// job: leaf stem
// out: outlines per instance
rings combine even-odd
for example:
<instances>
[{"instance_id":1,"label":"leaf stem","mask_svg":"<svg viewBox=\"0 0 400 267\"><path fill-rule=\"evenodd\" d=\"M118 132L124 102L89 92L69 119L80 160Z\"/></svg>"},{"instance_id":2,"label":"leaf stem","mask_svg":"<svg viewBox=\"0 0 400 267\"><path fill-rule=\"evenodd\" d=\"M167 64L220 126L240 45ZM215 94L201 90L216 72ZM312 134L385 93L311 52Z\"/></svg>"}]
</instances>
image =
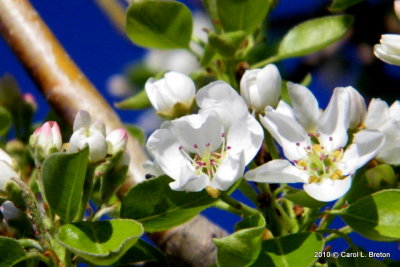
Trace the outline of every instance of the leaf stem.
<instances>
[{"instance_id":1,"label":"leaf stem","mask_svg":"<svg viewBox=\"0 0 400 267\"><path fill-rule=\"evenodd\" d=\"M248 183L247 183L245 179L242 179L241 183L239 185L239 190L250 200L251 200L256 206L258 202L257 198L257 194L252 186Z\"/></svg>"},{"instance_id":2,"label":"leaf stem","mask_svg":"<svg viewBox=\"0 0 400 267\"><path fill-rule=\"evenodd\" d=\"M249 67L251 68L256 68L263 67L268 64L275 62L281 59L278 55L277 55L270 57L264 60L254 64Z\"/></svg>"},{"instance_id":3,"label":"leaf stem","mask_svg":"<svg viewBox=\"0 0 400 267\"><path fill-rule=\"evenodd\" d=\"M332 233L326 238L326 242L330 241L336 238L330 236L334 235L338 235L337 236L342 238L348 243L350 247L356 250L359 250L357 246L351 239L347 234L352 232L351 228L347 226L344 227L338 230L334 229L322 229L317 231L317 232L326 233ZM329 239L329 240L327 239L328 237Z\"/></svg>"},{"instance_id":4,"label":"leaf stem","mask_svg":"<svg viewBox=\"0 0 400 267\"><path fill-rule=\"evenodd\" d=\"M339 199L338 199L334 205L331 210L329 210L325 211L323 217L322 217L318 227L318 228L316 229L321 230L328 228L331 223L335 217L335 216L339 214L339 213L338 209L342 207L346 200L345 196Z\"/></svg>"},{"instance_id":5,"label":"leaf stem","mask_svg":"<svg viewBox=\"0 0 400 267\"><path fill-rule=\"evenodd\" d=\"M90 198L91 193L92 193L94 182L95 168L96 170L97 165L89 165L86 171L86 174L84 187L80 204L76 218L74 221L81 221L84 217L87 205Z\"/></svg>"},{"instance_id":6,"label":"leaf stem","mask_svg":"<svg viewBox=\"0 0 400 267\"><path fill-rule=\"evenodd\" d=\"M241 215L247 216L252 215L259 213L259 211L246 205L243 203L238 201L230 196L224 192L221 192L220 199L220 200L224 202L230 206L234 209L241 213Z\"/></svg>"},{"instance_id":7,"label":"leaf stem","mask_svg":"<svg viewBox=\"0 0 400 267\"><path fill-rule=\"evenodd\" d=\"M342 235L341 235L336 232L335 233L331 233L331 234L325 237L325 242L329 242L336 239L340 237L342 237ZM346 235L351 233L353 232L352 228L348 226L345 226L337 230L339 232Z\"/></svg>"}]
</instances>

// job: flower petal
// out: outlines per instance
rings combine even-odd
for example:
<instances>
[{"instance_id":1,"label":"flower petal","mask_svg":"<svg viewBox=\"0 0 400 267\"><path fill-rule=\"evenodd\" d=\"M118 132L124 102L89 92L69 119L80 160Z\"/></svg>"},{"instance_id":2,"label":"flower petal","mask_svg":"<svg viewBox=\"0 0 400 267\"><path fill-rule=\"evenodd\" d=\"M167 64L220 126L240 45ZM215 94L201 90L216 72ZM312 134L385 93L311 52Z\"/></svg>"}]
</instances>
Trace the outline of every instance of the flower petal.
<instances>
[{"instance_id":1,"label":"flower petal","mask_svg":"<svg viewBox=\"0 0 400 267\"><path fill-rule=\"evenodd\" d=\"M261 126L254 117L249 114L245 120L239 121L233 124L229 131L227 135L227 146L230 146L231 148L229 152L231 154L238 154L244 151L244 159L246 165L252 160L257 153L261 146L263 140L264 134L263 130Z\"/></svg>"},{"instance_id":2,"label":"flower petal","mask_svg":"<svg viewBox=\"0 0 400 267\"><path fill-rule=\"evenodd\" d=\"M344 88L349 92L350 100L350 115L349 128L351 129L355 129L359 127L364 121L366 116L367 111L366 104L364 100L364 99L359 92L352 87L349 86Z\"/></svg>"},{"instance_id":3,"label":"flower petal","mask_svg":"<svg viewBox=\"0 0 400 267\"><path fill-rule=\"evenodd\" d=\"M299 84L288 82L287 86L291 101L291 103L296 113L295 113L299 121L308 132L315 130L318 120L320 116L321 112L319 108L318 102L312 92L305 87Z\"/></svg>"},{"instance_id":4,"label":"flower petal","mask_svg":"<svg viewBox=\"0 0 400 267\"><path fill-rule=\"evenodd\" d=\"M203 190L206 186L210 185L210 180L208 176L202 172L198 177L188 165L182 165L180 171L181 175L179 179L169 184L172 190L180 191L197 192Z\"/></svg>"},{"instance_id":5,"label":"flower petal","mask_svg":"<svg viewBox=\"0 0 400 267\"><path fill-rule=\"evenodd\" d=\"M272 107L267 107L265 111L265 117L259 116L262 123L275 139L281 146L286 157L291 161L296 160L302 159L307 155L305 147L310 146L310 139L303 127L296 121L288 117L273 110Z\"/></svg>"},{"instance_id":6,"label":"flower petal","mask_svg":"<svg viewBox=\"0 0 400 267\"><path fill-rule=\"evenodd\" d=\"M182 117L178 119L171 121L171 125L169 128L175 135L180 143L184 148L187 151L201 155L203 155L209 146L212 151L213 151L219 148L222 143L222 133L224 132L222 124L218 117L214 114L195 114Z\"/></svg>"},{"instance_id":7,"label":"flower petal","mask_svg":"<svg viewBox=\"0 0 400 267\"><path fill-rule=\"evenodd\" d=\"M395 101L390 107L390 114L391 118L395 120L400 121L400 101L396 100L398 101Z\"/></svg>"},{"instance_id":8,"label":"flower petal","mask_svg":"<svg viewBox=\"0 0 400 267\"><path fill-rule=\"evenodd\" d=\"M353 179L349 176L342 180L338 180L324 179L319 183L304 184L303 187L304 191L313 198L319 201L326 202L332 201L337 199L345 195L350 188Z\"/></svg>"},{"instance_id":9,"label":"flower petal","mask_svg":"<svg viewBox=\"0 0 400 267\"><path fill-rule=\"evenodd\" d=\"M398 55L390 53L384 49L382 45L378 44L377 43L374 47L374 53L376 57L389 64L398 65L400 65L400 55Z\"/></svg>"},{"instance_id":10,"label":"flower petal","mask_svg":"<svg viewBox=\"0 0 400 267\"><path fill-rule=\"evenodd\" d=\"M74 132L83 127L85 128L89 128L91 124L91 118L90 114L86 111L85 110L81 110L76 114L73 125L73 130Z\"/></svg>"},{"instance_id":11,"label":"flower petal","mask_svg":"<svg viewBox=\"0 0 400 267\"><path fill-rule=\"evenodd\" d=\"M147 150L156 163L162 170L166 174L175 180L179 180L181 176L181 166L184 164L190 163L189 159L185 157L183 153L179 148L180 144L174 134L168 129L158 129L150 136L146 145Z\"/></svg>"},{"instance_id":12,"label":"flower petal","mask_svg":"<svg viewBox=\"0 0 400 267\"><path fill-rule=\"evenodd\" d=\"M365 126L369 129L377 129L390 119L390 110L386 102L380 99L374 98L370 101L368 108L368 110L365 121Z\"/></svg>"},{"instance_id":13,"label":"flower petal","mask_svg":"<svg viewBox=\"0 0 400 267\"><path fill-rule=\"evenodd\" d=\"M341 87L337 87L334 91L327 108L325 110L321 116L318 125L318 131L320 134L319 141L325 148L329 152L345 146L348 140L347 131L349 124L349 105L350 97L347 89Z\"/></svg>"},{"instance_id":14,"label":"flower petal","mask_svg":"<svg viewBox=\"0 0 400 267\"><path fill-rule=\"evenodd\" d=\"M7 183L9 182L11 178L18 178L18 175L12 168L9 164L2 160L0 160L0 192L5 192Z\"/></svg>"},{"instance_id":15,"label":"flower petal","mask_svg":"<svg viewBox=\"0 0 400 267\"><path fill-rule=\"evenodd\" d=\"M225 158L218 168L217 172L214 174L213 179L211 183L211 186L220 190L224 191L228 189L243 175L245 167L244 156L244 152L242 151L237 158L230 154Z\"/></svg>"},{"instance_id":16,"label":"flower petal","mask_svg":"<svg viewBox=\"0 0 400 267\"><path fill-rule=\"evenodd\" d=\"M264 183L308 183L308 175L303 171L290 164L288 160L276 159L268 162L260 166L245 173L245 179L252 181Z\"/></svg>"},{"instance_id":17,"label":"flower petal","mask_svg":"<svg viewBox=\"0 0 400 267\"><path fill-rule=\"evenodd\" d=\"M284 115L289 117L294 120L298 120L297 119L294 109L288 104L285 101L281 100L275 110L280 113Z\"/></svg>"},{"instance_id":18,"label":"flower petal","mask_svg":"<svg viewBox=\"0 0 400 267\"><path fill-rule=\"evenodd\" d=\"M374 130L364 130L355 134L353 143L348 147L344 153L343 157L339 164L343 166L340 167L344 175L350 175L354 173L357 169L361 167L371 159L376 156L383 144L385 139L383 134L381 132Z\"/></svg>"}]
</instances>

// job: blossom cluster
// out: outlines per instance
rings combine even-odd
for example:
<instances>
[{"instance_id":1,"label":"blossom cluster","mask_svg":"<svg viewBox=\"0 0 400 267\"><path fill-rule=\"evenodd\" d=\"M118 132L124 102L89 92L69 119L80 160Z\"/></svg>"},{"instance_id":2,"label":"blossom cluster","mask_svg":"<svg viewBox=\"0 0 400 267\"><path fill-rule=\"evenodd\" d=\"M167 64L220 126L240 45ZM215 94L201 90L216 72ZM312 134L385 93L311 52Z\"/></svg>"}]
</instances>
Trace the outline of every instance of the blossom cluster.
<instances>
[{"instance_id":1,"label":"blossom cluster","mask_svg":"<svg viewBox=\"0 0 400 267\"><path fill-rule=\"evenodd\" d=\"M229 190L241 177L259 183L303 183L304 191L317 200L328 202L341 197L350 189L355 172L373 159L390 164L400 164L400 102L396 101L390 107L381 99L372 99L367 107L365 101L358 91L351 87L339 87L334 90L329 103L325 110L321 109L317 100L310 90L299 84L288 82L287 87L289 99L283 100L281 96L282 81L279 71L275 65L268 65L262 69L246 70L240 82L240 95L228 84L222 81L213 82L195 92L193 83L188 76L174 72L167 73L164 78L158 81L151 80L145 85L149 98L156 110L170 114L171 120L167 120L148 138L147 149L154 161L151 171L155 174L165 173L174 180L170 185L173 190L186 191L199 191L206 189ZM249 165L260 150L266 148L263 143L264 131L271 135L282 150L282 158L275 158L257 167L250 169ZM193 98L199 108L196 114L189 114L188 108L185 115L173 113L177 103L189 107Z\"/></svg>"}]
</instances>

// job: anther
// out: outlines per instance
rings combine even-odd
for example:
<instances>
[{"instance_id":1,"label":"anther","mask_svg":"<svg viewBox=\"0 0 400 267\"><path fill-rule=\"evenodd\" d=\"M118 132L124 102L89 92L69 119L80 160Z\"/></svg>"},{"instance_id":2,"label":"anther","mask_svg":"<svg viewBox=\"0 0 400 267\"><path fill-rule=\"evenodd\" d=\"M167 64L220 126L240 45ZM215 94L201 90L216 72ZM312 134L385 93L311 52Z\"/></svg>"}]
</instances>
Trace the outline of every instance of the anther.
<instances>
[{"instance_id":1,"label":"anther","mask_svg":"<svg viewBox=\"0 0 400 267\"><path fill-rule=\"evenodd\" d=\"M296 146L300 146L300 143L298 142L297 141Z\"/></svg>"}]
</instances>

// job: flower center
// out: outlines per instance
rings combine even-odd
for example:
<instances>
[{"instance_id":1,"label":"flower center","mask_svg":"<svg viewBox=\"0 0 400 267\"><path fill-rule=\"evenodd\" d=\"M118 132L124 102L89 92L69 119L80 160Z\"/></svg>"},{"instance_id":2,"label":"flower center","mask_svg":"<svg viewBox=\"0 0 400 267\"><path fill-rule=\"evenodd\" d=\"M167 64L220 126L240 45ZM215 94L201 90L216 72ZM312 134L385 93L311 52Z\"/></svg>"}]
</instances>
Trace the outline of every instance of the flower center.
<instances>
[{"instance_id":1,"label":"flower center","mask_svg":"<svg viewBox=\"0 0 400 267\"><path fill-rule=\"evenodd\" d=\"M226 146L225 134L221 133L222 143L218 149L214 150L211 149L211 143L206 143L204 152L201 152L198 145L196 144L193 145L196 151L195 153L188 153L184 150L183 146L180 146L179 149L184 156L189 159L193 166L195 170L196 175L200 175L203 173L207 175L212 179L218 168L218 167L225 158L228 152L231 148L230 146Z\"/></svg>"},{"instance_id":2,"label":"flower center","mask_svg":"<svg viewBox=\"0 0 400 267\"><path fill-rule=\"evenodd\" d=\"M303 159L298 161L294 161L295 165L299 168L307 172L309 176L309 183L318 183L322 181L322 179L340 180L345 178L345 177L339 168L337 163L342 159L343 155L343 148L339 148L339 149L328 152L324 147L319 144L312 144L314 145L303 148L307 151L307 157ZM298 146L300 145L296 144Z\"/></svg>"}]
</instances>

